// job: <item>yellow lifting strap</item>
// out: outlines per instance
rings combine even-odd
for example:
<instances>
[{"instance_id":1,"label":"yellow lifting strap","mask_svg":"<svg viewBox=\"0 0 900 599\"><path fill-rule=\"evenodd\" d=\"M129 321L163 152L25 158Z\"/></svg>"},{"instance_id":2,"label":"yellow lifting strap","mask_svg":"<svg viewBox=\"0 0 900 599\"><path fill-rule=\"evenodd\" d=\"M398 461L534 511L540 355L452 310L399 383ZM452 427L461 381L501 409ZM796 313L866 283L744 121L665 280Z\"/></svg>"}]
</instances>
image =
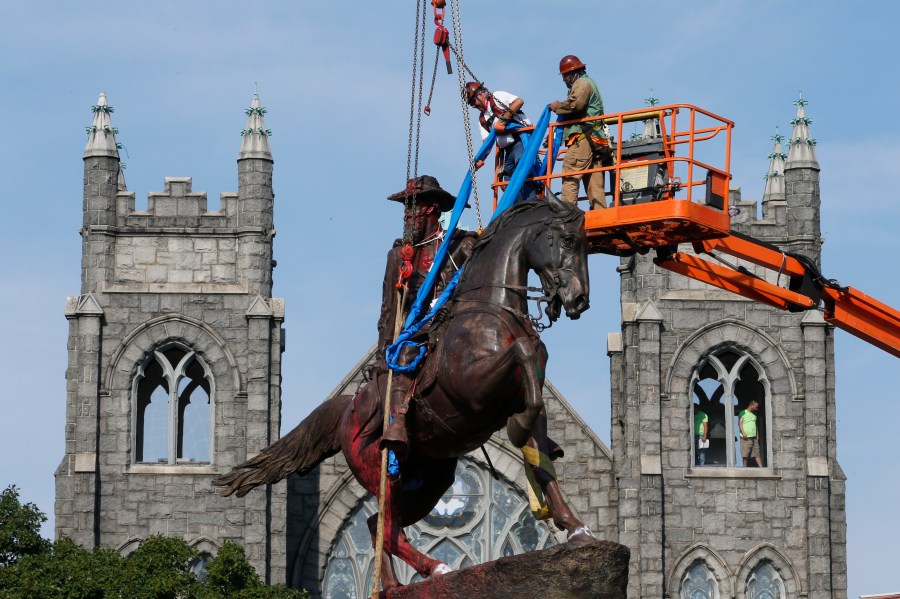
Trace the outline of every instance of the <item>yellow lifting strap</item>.
<instances>
[{"instance_id":1,"label":"yellow lifting strap","mask_svg":"<svg viewBox=\"0 0 900 599\"><path fill-rule=\"evenodd\" d=\"M547 454L526 445L520 449L523 456L526 478L528 482L527 493L532 513L537 520L543 520L550 517L549 507L544 497L541 487L534 474L534 468L540 468L556 479L555 467Z\"/></svg>"}]
</instances>

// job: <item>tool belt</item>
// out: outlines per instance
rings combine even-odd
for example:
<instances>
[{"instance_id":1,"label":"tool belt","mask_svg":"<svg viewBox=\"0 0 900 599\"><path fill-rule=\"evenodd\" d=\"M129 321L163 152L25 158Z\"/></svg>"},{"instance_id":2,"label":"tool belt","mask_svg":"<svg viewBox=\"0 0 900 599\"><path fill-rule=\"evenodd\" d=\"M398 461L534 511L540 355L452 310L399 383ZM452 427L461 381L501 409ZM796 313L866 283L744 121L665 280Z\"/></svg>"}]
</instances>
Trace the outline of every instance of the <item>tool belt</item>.
<instances>
[{"instance_id":1,"label":"tool belt","mask_svg":"<svg viewBox=\"0 0 900 599\"><path fill-rule=\"evenodd\" d=\"M565 145L569 148L583 139L587 140L590 146L595 159L599 161L602 166L612 166L614 163L614 153L608 138L601 136L602 122L597 122L599 123L592 126L586 123L580 123L582 133L571 134Z\"/></svg>"}]
</instances>

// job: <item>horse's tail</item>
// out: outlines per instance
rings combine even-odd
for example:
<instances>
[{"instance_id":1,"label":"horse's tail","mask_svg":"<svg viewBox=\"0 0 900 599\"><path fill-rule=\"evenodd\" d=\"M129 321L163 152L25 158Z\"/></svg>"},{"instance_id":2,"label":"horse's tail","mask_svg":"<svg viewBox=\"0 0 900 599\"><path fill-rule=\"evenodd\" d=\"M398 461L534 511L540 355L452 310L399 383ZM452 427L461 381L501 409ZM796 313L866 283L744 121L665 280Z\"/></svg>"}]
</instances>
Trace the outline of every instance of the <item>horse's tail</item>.
<instances>
[{"instance_id":1,"label":"horse's tail","mask_svg":"<svg viewBox=\"0 0 900 599\"><path fill-rule=\"evenodd\" d=\"M213 480L212 484L217 487L221 487L218 492L225 497L236 492L238 497L242 497L255 487L279 481L294 473L303 475L324 460L340 451L338 435L340 421L353 396L339 395L331 398L321 404L306 418L289 433L267 447L256 456L233 468L231 472Z\"/></svg>"}]
</instances>

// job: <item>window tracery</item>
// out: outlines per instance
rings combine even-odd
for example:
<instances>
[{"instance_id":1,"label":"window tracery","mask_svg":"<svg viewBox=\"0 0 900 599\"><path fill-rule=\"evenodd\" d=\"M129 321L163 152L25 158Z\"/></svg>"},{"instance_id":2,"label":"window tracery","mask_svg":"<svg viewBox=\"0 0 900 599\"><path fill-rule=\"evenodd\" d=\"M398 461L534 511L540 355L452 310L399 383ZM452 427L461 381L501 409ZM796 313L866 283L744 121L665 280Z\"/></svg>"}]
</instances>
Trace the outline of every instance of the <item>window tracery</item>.
<instances>
[{"instance_id":1,"label":"window tracery","mask_svg":"<svg viewBox=\"0 0 900 599\"><path fill-rule=\"evenodd\" d=\"M493 560L505 556L551 547L557 543L548 524L533 519L528 502L519 490L503 480L495 480L475 462L461 459L457 466L455 481L428 516L420 522L404 529L409 541L419 550L458 569ZM373 578L373 550L366 518L377 511L377 501L370 495L352 513L339 535L337 544L328 559L323 587L323 598L328 599L356 599L368 596ZM420 576L396 558L393 562L401 584L421 580Z\"/></svg>"},{"instance_id":2,"label":"window tracery","mask_svg":"<svg viewBox=\"0 0 900 599\"><path fill-rule=\"evenodd\" d=\"M211 454L211 414L213 391L212 375L204 362L193 352L174 344L155 350L140 369L134 384L135 405L133 459L135 463L209 463Z\"/></svg>"},{"instance_id":3,"label":"window tracery","mask_svg":"<svg viewBox=\"0 0 900 599\"><path fill-rule=\"evenodd\" d=\"M681 585L681 591L680 595L681 599L718 599L718 583L713 574L703 561L697 559L685 573Z\"/></svg>"},{"instance_id":4,"label":"window tracery","mask_svg":"<svg viewBox=\"0 0 900 599\"><path fill-rule=\"evenodd\" d=\"M785 596L785 589L784 584L778 572L771 562L763 561L752 570L747 582L745 594L748 599L783 599Z\"/></svg>"},{"instance_id":5,"label":"window tracery","mask_svg":"<svg viewBox=\"0 0 900 599\"><path fill-rule=\"evenodd\" d=\"M741 447L741 422L742 418L749 434L751 423L756 425L756 441L759 457L759 466L768 467L770 463L769 447L770 425L770 386L764 372L749 355L732 348L725 348L706 357L695 370L691 383L692 395L691 423L692 427L692 450L694 467L732 467L757 466L753 452L745 463ZM752 445L745 439L745 447Z\"/></svg>"}]
</instances>

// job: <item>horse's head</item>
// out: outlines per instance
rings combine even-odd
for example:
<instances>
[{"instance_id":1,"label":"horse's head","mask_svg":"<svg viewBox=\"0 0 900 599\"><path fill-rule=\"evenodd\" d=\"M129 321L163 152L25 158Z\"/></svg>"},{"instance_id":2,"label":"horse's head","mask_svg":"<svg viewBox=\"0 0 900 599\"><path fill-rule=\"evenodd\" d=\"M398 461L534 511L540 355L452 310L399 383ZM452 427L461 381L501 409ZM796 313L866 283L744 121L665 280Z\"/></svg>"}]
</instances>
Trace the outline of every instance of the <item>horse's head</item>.
<instances>
[{"instance_id":1,"label":"horse's head","mask_svg":"<svg viewBox=\"0 0 900 599\"><path fill-rule=\"evenodd\" d=\"M584 225L584 214L576 205L563 203L552 194L548 194L549 216L544 220L542 229L526 249L528 259L532 268L538 273L545 293L550 299L545 312L552 322L559 318L562 306L570 319L577 319L589 306L589 279L587 265L587 246Z\"/></svg>"}]
</instances>

